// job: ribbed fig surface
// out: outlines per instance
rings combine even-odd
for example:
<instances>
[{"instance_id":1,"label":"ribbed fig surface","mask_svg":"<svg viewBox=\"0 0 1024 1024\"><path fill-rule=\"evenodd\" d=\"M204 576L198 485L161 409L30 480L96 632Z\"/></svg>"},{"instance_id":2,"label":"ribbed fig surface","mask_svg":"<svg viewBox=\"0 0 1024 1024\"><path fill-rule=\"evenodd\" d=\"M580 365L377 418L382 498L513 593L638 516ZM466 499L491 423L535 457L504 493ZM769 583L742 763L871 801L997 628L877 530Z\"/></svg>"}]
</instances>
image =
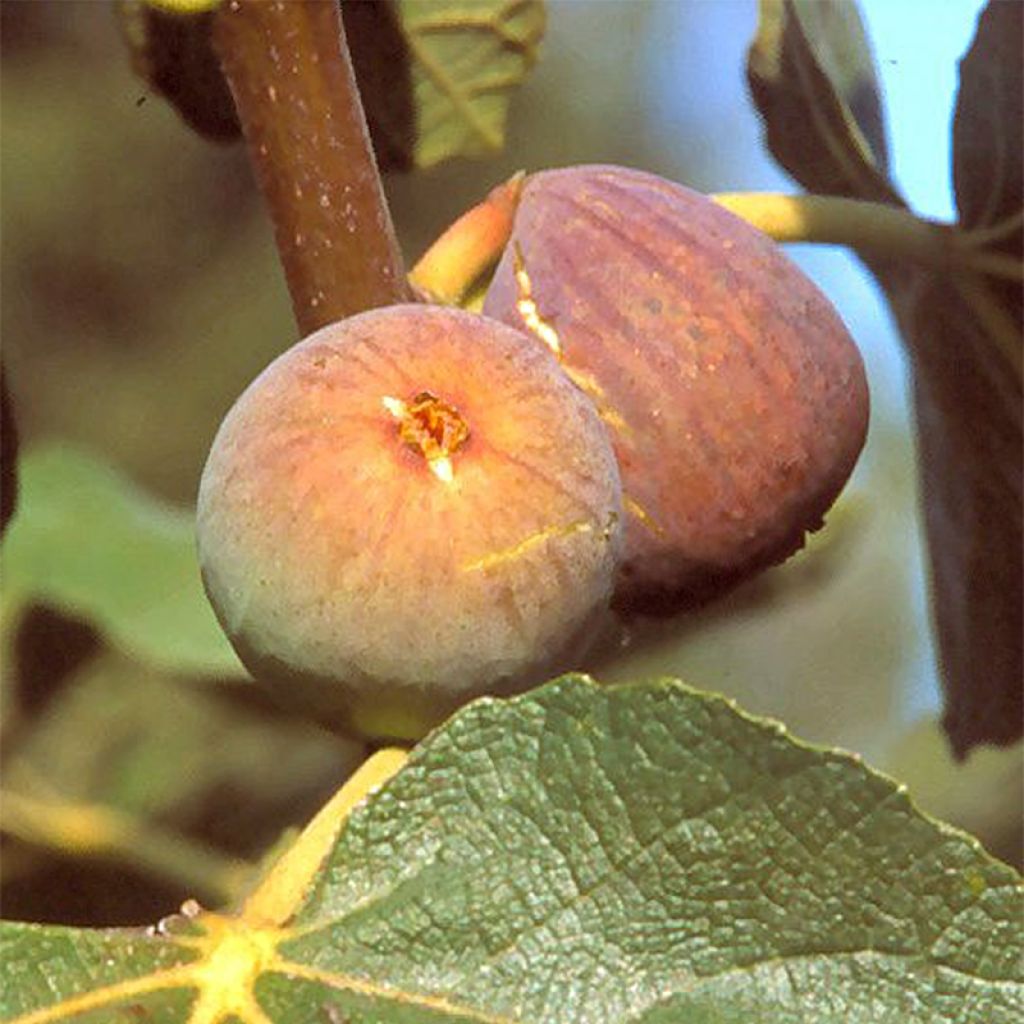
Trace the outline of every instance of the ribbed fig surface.
<instances>
[{"instance_id":1,"label":"ribbed fig surface","mask_svg":"<svg viewBox=\"0 0 1024 1024\"><path fill-rule=\"evenodd\" d=\"M330 721L372 736L415 738L473 695L517 689L570 666L608 604L623 536L621 489L611 445L590 402L564 376L552 355L507 326L460 310L408 305L370 312L323 328L278 358L245 390L220 427L203 474L198 503L199 550L204 580L214 608L242 659L257 678Z\"/></svg>"},{"instance_id":2,"label":"ribbed fig surface","mask_svg":"<svg viewBox=\"0 0 1024 1024\"><path fill-rule=\"evenodd\" d=\"M816 527L848 477L864 441L869 408L862 358L831 305L771 240L698 193L643 172L608 166L584 166L539 173L528 178L508 243L486 297L483 312L526 331L556 355L576 385L594 401L612 439L621 470L627 519L626 555L615 595L621 609L668 611L702 599L791 554Z\"/></svg>"}]
</instances>

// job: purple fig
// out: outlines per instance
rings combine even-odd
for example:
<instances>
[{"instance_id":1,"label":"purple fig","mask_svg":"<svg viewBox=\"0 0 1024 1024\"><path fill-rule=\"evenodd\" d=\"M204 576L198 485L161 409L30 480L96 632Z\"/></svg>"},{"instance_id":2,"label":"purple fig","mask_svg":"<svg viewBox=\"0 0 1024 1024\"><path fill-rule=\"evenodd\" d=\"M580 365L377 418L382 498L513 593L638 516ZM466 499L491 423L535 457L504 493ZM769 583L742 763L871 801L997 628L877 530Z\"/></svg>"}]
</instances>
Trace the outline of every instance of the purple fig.
<instances>
[{"instance_id":1,"label":"purple fig","mask_svg":"<svg viewBox=\"0 0 1024 1024\"><path fill-rule=\"evenodd\" d=\"M613 442L621 471L627 520L626 551L614 601L621 610L668 612L702 600L793 554L821 521L851 472L865 439L869 400L861 355L829 302L770 239L698 193L646 173L612 166L582 166L534 174L526 181L507 245L485 299L484 313L525 331L556 355L568 375L595 404Z\"/></svg>"}]
</instances>

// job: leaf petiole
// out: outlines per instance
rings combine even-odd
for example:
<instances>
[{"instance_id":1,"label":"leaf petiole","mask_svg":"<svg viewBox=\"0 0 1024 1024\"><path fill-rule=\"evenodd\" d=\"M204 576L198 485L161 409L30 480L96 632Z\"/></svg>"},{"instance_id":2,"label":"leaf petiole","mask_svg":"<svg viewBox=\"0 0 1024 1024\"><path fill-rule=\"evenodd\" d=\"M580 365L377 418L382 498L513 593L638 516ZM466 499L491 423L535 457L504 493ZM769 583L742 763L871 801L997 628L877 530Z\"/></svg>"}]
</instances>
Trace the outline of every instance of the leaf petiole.
<instances>
[{"instance_id":1,"label":"leaf petiole","mask_svg":"<svg viewBox=\"0 0 1024 1024\"><path fill-rule=\"evenodd\" d=\"M901 207L869 201L830 196L751 192L714 194L710 198L779 242L844 245L869 255L895 258L950 272L969 270L1004 279L1018 281L1024 279L1024 266L1012 257L978 248L978 233L960 231L956 226L922 218Z\"/></svg>"}]
</instances>

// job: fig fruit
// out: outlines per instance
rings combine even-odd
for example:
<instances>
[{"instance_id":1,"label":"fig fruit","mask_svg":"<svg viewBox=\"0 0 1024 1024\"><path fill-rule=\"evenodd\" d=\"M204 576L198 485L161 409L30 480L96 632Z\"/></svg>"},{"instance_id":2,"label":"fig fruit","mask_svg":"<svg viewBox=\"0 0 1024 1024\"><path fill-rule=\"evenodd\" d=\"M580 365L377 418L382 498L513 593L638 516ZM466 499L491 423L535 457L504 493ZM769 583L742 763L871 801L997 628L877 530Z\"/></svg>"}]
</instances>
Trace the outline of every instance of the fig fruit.
<instances>
[{"instance_id":1,"label":"fig fruit","mask_svg":"<svg viewBox=\"0 0 1024 1024\"><path fill-rule=\"evenodd\" d=\"M626 550L614 602L619 611L670 612L701 601L793 553L820 523L854 466L867 430L868 392L860 353L828 301L771 240L700 194L647 173L611 166L582 166L534 174L524 185L512 230L485 299L483 312L529 333L557 356L566 372L595 403L613 441L620 467L627 518Z\"/></svg>"},{"instance_id":2,"label":"fig fruit","mask_svg":"<svg viewBox=\"0 0 1024 1024\"><path fill-rule=\"evenodd\" d=\"M322 328L279 357L242 394L219 429L202 476L198 502L199 554L205 586L222 625L248 669L290 703L297 703L333 725L378 738L415 739L472 696L517 691L575 663L608 607L622 541L621 485L611 446L592 404L565 377L552 354L509 327L463 310L404 304L368 312Z\"/></svg>"}]
</instances>

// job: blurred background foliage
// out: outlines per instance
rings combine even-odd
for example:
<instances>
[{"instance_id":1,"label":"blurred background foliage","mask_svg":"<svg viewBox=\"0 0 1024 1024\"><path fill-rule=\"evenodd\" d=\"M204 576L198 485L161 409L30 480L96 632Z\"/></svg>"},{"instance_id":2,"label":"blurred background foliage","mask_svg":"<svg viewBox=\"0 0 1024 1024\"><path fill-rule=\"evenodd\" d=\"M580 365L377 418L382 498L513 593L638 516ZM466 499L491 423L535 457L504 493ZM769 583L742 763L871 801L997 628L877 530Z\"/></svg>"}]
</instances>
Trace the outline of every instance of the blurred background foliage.
<instances>
[{"instance_id":1,"label":"blurred background foliage","mask_svg":"<svg viewBox=\"0 0 1024 1024\"><path fill-rule=\"evenodd\" d=\"M57 441L109 462L136 517L156 516L172 533L186 523L205 454L222 415L251 377L297 338L269 227L241 145L217 146L199 139L133 75L112 8L103 2L4 2L2 6L2 338L23 455ZM152 920L192 894L213 904L237 891L239 860L257 861L287 828L304 822L351 769L362 750L273 708L215 651L204 671L153 656L39 588L8 585L6 565L3 598L3 785L27 803L10 802L3 851L3 910L7 917L98 924ZM847 747L906 783L924 808L979 835L992 852L1019 864L1022 794L1019 750L980 750L955 766L936 725L939 699L924 594L916 487L902 355L878 296L847 253L793 253L839 307L865 353L875 401L869 443L852 484L807 552L697 615L625 629L592 668L607 680L676 673L694 685L727 693L751 711L778 717L800 738ZM454 162L386 182L403 248L410 263L447 224L514 170L584 162L618 162L647 169L707 191L790 187L764 152L743 81L743 55L757 22L754 2L556 2L539 64L513 101L506 153L491 160ZM85 804L113 808L134 824L138 841L105 846L56 827L57 811ZM96 552L103 516L74 515L83 494L69 471L64 513L43 543ZM162 843L182 843L183 855L168 867L146 853ZM132 559L92 560L84 571L131 573ZM886 56L903 52L888 35L875 43ZM967 46L969 17L951 53ZM921 45L920 34L902 40L907 53ZM206 865L206 873L176 870L186 863Z\"/></svg>"}]
</instances>

